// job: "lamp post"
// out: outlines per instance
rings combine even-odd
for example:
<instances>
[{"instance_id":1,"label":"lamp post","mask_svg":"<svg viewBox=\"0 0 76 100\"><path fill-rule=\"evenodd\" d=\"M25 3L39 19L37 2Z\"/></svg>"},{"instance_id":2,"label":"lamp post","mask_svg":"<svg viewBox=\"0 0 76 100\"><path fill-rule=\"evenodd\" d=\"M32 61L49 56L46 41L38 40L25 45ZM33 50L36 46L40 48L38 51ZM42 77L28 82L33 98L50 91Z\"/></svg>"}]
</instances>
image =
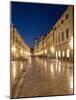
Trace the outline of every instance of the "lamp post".
<instances>
[{"instance_id":1,"label":"lamp post","mask_svg":"<svg viewBox=\"0 0 76 100\"><path fill-rule=\"evenodd\" d=\"M54 53L55 49L54 50L53 44L51 48L52 53Z\"/></svg>"}]
</instances>

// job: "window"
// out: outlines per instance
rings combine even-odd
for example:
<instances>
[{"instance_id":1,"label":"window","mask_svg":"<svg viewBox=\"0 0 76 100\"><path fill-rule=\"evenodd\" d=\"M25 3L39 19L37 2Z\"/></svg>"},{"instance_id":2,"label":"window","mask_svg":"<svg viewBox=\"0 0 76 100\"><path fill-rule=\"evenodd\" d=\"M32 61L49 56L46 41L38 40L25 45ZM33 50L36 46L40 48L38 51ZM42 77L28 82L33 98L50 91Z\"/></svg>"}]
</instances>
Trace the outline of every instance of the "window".
<instances>
[{"instance_id":1,"label":"window","mask_svg":"<svg viewBox=\"0 0 76 100\"><path fill-rule=\"evenodd\" d=\"M69 59L70 56L70 51L71 50L67 49L66 54Z\"/></svg>"},{"instance_id":2,"label":"window","mask_svg":"<svg viewBox=\"0 0 76 100\"><path fill-rule=\"evenodd\" d=\"M61 20L61 24L63 24L63 20Z\"/></svg>"},{"instance_id":3,"label":"window","mask_svg":"<svg viewBox=\"0 0 76 100\"><path fill-rule=\"evenodd\" d=\"M62 42L64 39L64 33L62 31Z\"/></svg>"},{"instance_id":4,"label":"window","mask_svg":"<svg viewBox=\"0 0 76 100\"><path fill-rule=\"evenodd\" d=\"M69 31L67 27L66 32L66 38L69 38Z\"/></svg>"},{"instance_id":5,"label":"window","mask_svg":"<svg viewBox=\"0 0 76 100\"><path fill-rule=\"evenodd\" d=\"M66 19L68 19L68 14L66 14Z\"/></svg>"}]
</instances>

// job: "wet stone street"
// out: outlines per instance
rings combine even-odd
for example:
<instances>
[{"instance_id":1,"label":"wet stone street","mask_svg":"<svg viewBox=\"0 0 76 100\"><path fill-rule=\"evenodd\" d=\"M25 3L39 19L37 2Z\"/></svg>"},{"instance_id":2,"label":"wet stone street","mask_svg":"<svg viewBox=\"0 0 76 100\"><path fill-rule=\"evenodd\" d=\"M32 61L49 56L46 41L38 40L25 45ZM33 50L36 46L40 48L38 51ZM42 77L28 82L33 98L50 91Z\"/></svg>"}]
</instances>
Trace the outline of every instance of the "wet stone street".
<instances>
[{"instance_id":1,"label":"wet stone street","mask_svg":"<svg viewBox=\"0 0 76 100\"><path fill-rule=\"evenodd\" d=\"M24 63L26 62L12 62L12 69L11 76L12 78L11 83L16 85L11 87L16 87L14 88L16 89L12 88L12 94L13 92L12 96L13 98L20 97L25 97L42 96L47 96L62 95L73 94L73 64L68 62L56 60L54 60L47 58L32 57L31 56L27 62L27 64ZM18 75L20 78L21 77L19 81L15 81L17 80L13 78L17 77L18 79ZM21 72L19 71L20 67L22 70L23 68L25 69ZM18 72L19 73L22 73L22 76L19 76Z\"/></svg>"}]
</instances>

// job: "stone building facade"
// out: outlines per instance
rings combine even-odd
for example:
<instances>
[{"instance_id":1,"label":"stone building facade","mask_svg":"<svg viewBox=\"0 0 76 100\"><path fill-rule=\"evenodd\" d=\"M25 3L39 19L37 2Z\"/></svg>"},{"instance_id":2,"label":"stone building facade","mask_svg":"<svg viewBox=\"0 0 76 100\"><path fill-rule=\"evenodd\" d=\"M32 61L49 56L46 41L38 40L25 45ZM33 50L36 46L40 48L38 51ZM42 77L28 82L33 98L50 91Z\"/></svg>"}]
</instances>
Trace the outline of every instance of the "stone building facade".
<instances>
[{"instance_id":1,"label":"stone building facade","mask_svg":"<svg viewBox=\"0 0 76 100\"><path fill-rule=\"evenodd\" d=\"M19 33L14 25L11 25L11 59L14 60L18 60L27 59L27 58L30 54L30 48L29 47L25 42Z\"/></svg>"},{"instance_id":2,"label":"stone building facade","mask_svg":"<svg viewBox=\"0 0 76 100\"><path fill-rule=\"evenodd\" d=\"M66 10L60 18L53 27L51 31L45 36L46 40L44 43L44 39L41 40L37 48L35 48L34 53L34 54L38 54L37 55L39 54L39 57L43 53L44 56L43 50L44 52L46 49L46 53L47 57L52 58L66 60L72 61L73 62L74 49L73 45L74 31L74 6L70 5L71 6L68 6ZM44 49L38 52L37 49L41 49L43 46L43 44L46 44L45 49L45 50ZM42 43L42 44L40 47L39 45ZM41 51L42 53L40 53Z\"/></svg>"}]
</instances>

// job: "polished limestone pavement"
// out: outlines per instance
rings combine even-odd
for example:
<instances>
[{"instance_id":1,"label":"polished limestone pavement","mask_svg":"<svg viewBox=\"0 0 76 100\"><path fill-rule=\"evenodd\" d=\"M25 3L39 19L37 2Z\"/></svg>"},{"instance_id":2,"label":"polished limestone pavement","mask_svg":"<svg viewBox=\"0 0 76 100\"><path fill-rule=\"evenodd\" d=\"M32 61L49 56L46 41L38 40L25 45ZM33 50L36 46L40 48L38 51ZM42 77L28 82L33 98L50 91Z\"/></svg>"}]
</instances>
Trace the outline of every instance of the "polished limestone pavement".
<instances>
[{"instance_id":1,"label":"polished limestone pavement","mask_svg":"<svg viewBox=\"0 0 76 100\"><path fill-rule=\"evenodd\" d=\"M54 59L44 58L34 57L30 57L28 62L27 65L22 64L24 65L22 66L26 69L25 70L22 80L20 84L21 84L20 87L19 86L16 90L15 88L15 92L13 89L12 92L13 90L15 94L14 93L13 97L33 97L38 96L36 97L41 96L50 96L65 95L73 94L73 64L69 62L65 61L56 60ZM20 65L18 63L20 62L16 62L16 66L15 67Z\"/></svg>"}]
</instances>

